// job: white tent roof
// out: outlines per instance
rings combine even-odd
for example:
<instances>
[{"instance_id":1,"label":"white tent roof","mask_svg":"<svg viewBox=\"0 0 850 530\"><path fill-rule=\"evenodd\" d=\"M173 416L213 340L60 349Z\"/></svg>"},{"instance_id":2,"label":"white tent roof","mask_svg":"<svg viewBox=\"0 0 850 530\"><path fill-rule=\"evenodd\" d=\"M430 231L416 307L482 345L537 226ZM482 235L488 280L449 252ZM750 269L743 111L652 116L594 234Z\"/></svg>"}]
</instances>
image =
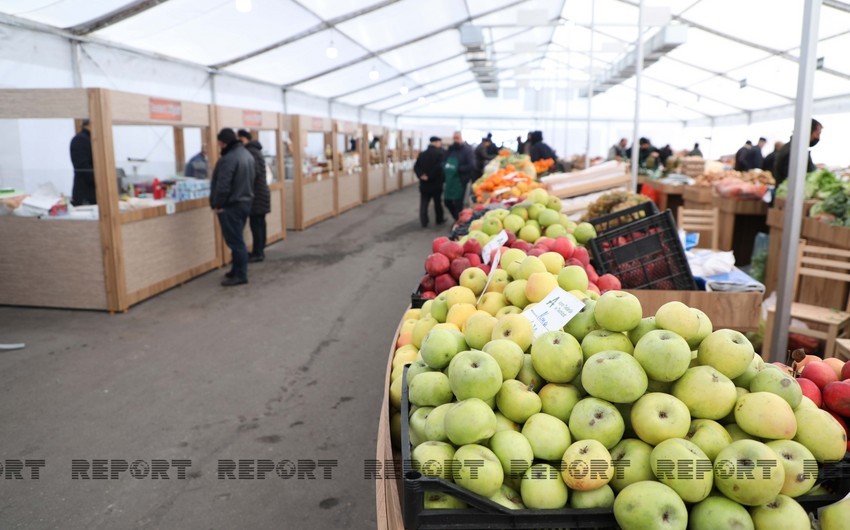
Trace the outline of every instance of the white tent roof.
<instances>
[{"instance_id":1,"label":"white tent roof","mask_svg":"<svg viewBox=\"0 0 850 530\"><path fill-rule=\"evenodd\" d=\"M587 103L580 96L592 75L597 76L630 50L637 37L637 0L595 0L595 32L591 32L592 0L218 0L0 0L0 22L50 31L50 27L92 42L108 43L197 64L219 72L257 80L370 111L406 116L547 116L556 111L567 117L581 117ZM688 25L687 41L647 68L643 83L645 117L662 120L697 120L751 113L791 104L795 95L802 3L798 0L646 0L647 7L669 9L670 23ZM815 77L815 100L850 95L850 59L845 52L850 46L850 6L838 0L825 0L819 31L818 55L824 60ZM484 98L461 43L460 26L471 23L482 28L486 47L499 77L499 98ZM594 97L594 116L629 118L634 104L633 77ZM331 60L325 52L331 42L339 53ZM648 9L649 19L659 11Z\"/></svg>"}]
</instances>

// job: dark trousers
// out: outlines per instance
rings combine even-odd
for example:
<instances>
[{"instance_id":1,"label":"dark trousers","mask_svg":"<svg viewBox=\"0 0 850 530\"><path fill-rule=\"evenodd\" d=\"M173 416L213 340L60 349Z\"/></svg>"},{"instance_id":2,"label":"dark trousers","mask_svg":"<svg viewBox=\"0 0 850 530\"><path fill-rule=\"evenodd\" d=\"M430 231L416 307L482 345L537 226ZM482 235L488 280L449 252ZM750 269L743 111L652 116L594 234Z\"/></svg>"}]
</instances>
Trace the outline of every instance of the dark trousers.
<instances>
[{"instance_id":1,"label":"dark trousers","mask_svg":"<svg viewBox=\"0 0 850 530\"><path fill-rule=\"evenodd\" d=\"M425 227L429 224L429 219L428 212L429 204L433 199L436 222L439 225L445 221L443 208L441 202L442 190L420 189L420 221L422 226Z\"/></svg>"},{"instance_id":2,"label":"dark trousers","mask_svg":"<svg viewBox=\"0 0 850 530\"><path fill-rule=\"evenodd\" d=\"M232 253L232 267L231 271L236 278L247 279L248 251L243 236L244 228L250 211L249 207L230 206L223 209L218 215L223 237L225 241Z\"/></svg>"},{"instance_id":3,"label":"dark trousers","mask_svg":"<svg viewBox=\"0 0 850 530\"><path fill-rule=\"evenodd\" d=\"M266 214L252 214L249 218L250 225L253 241L253 245L251 255L259 257L263 257L267 237L266 232Z\"/></svg>"},{"instance_id":4,"label":"dark trousers","mask_svg":"<svg viewBox=\"0 0 850 530\"><path fill-rule=\"evenodd\" d=\"M457 221L459 216L460 211L463 209L463 199L450 200L452 199L445 199L445 205L451 214L454 220Z\"/></svg>"}]
</instances>

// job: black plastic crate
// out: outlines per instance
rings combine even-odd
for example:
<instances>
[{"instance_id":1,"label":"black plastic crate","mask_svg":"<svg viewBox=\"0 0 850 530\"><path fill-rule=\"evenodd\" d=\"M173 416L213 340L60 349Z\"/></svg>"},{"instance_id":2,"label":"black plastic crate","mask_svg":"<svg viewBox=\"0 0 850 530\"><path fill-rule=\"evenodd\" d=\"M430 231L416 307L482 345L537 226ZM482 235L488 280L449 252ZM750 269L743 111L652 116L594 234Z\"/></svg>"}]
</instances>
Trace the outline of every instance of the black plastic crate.
<instances>
[{"instance_id":1,"label":"black plastic crate","mask_svg":"<svg viewBox=\"0 0 850 530\"><path fill-rule=\"evenodd\" d=\"M676 290L697 290L671 211L666 211L605 232L588 242L597 271L601 274L610 273L619 279L624 289Z\"/></svg>"},{"instance_id":2,"label":"black plastic crate","mask_svg":"<svg viewBox=\"0 0 850 530\"><path fill-rule=\"evenodd\" d=\"M411 308L421 308L428 299L421 297L421 286L418 284L411 294Z\"/></svg>"},{"instance_id":3,"label":"black plastic crate","mask_svg":"<svg viewBox=\"0 0 850 530\"><path fill-rule=\"evenodd\" d=\"M620 228L636 221L655 215L659 213L658 209L655 203L651 201L647 201L638 205L615 212L610 213L587 221L593 225L598 235L602 234L616 228Z\"/></svg>"},{"instance_id":4,"label":"black plastic crate","mask_svg":"<svg viewBox=\"0 0 850 530\"><path fill-rule=\"evenodd\" d=\"M454 530L475 529L590 529L606 530L618 528L612 509L511 510L443 479L424 476L412 468L409 427L408 421L410 408L407 381L407 365L403 371L401 423L402 469L402 508L404 524L408 530L421 529L450 529ZM467 509L424 509L424 499L428 492L440 492L449 494L467 504Z\"/></svg>"}]
</instances>

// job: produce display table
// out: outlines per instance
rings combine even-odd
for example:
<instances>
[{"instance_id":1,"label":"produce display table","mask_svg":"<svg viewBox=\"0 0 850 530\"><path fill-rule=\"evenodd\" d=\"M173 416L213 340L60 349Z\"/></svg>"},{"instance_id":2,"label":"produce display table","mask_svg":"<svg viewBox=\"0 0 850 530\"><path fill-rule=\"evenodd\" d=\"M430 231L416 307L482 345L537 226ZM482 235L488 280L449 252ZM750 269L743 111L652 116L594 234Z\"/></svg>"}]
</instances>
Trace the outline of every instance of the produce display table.
<instances>
[{"instance_id":1,"label":"produce display table","mask_svg":"<svg viewBox=\"0 0 850 530\"><path fill-rule=\"evenodd\" d=\"M339 214L362 204L363 200L363 164L362 154L363 130L356 123L337 120L334 124L334 133L336 140L333 144L333 157L337 174L337 199L336 208ZM354 142L354 150L350 149L352 141Z\"/></svg>"},{"instance_id":2,"label":"produce display table","mask_svg":"<svg viewBox=\"0 0 850 530\"><path fill-rule=\"evenodd\" d=\"M363 174L362 202L367 202L385 194L386 177L385 175L387 170L384 151L386 139L384 135L385 131L383 127L367 125L363 125L363 136L361 160L366 170ZM381 140L376 143L375 149L370 149L370 145L377 136Z\"/></svg>"},{"instance_id":3,"label":"produce display table","mask_svg":"<svg viewBox=\"0 0 850 530\"><path fill-rule=\"evenodd\" d=\"M675 185L659 182L661 181L650 181L649 186L658 193L657 205L660 211L670 209L675 219L677 216L678 208L683 205L683 191L688 186L680 185Z\"/></svg>"},{"instance_id":4,"label":"produce display table","mask_svg":"<svg viewBox=\"0 0 850 530\"><path fill-rule=\"evenodd\" d=\"M718 243L721 250L733 250L735 257L736 266L747 266L750 262L756 235L767 230L766 220L768 205L760 199L752 200L738 200L730 198L715 196L712 204L719 209L719 232Z\"/></svg>"},{"instance_id":5,"label":"produce display table","mask_svg":"<svg viewBox=\"0 0 850 530\"><path fill-rule=\"evenodd\" d=\"M286 213L286 226L301 230L336 215L337 187L336 174L324 154L311 156L307 151L310 133L321 133L323 140L322 145L330 147L334 143L332 137L332 123L330 119L297 115L283 117L283 129L289 131L292 142L294 167L293 178L285 181ZM318 150L325 151L320 146Z\"/></svg>"},{"instance_id":6,"label":"produce display table","mask_svg":"<svg viewBox=\"0 0 850 530\"><path fill-rule=\"evenodd\" d=\"M682 192L683 206L688 209L709 209L713 207L713 188L709 186L686 186Z\"/></svg>"}]
</instances>

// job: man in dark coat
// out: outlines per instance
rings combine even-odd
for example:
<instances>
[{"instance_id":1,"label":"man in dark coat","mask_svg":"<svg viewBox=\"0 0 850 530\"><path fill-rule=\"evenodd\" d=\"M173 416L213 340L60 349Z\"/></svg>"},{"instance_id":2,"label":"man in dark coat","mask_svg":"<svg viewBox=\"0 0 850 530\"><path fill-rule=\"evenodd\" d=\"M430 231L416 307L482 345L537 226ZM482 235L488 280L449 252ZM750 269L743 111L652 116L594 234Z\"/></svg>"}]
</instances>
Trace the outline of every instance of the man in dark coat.
<instances>
[{"instance_id":1,"label":"man in dark coat","mask_svg":"<svg viewBox=\"0 0 850 530\"><path fill-rule=\"evenodd\" d=\"M184 170L184 176L200 179L205 179L209 178L208 169L208 160L206 154L206 147L202 145L201 151L191 158L186 164Z\"/></svg>"},{"instance_id":2,"label":"man in dark coat","mask_svg":"<svg viewBox=\"0 0 850 530\"><path fill-rule=\"evenodd\" d=\"M480 178L483 174L484 169L488 162L496 156L490 154L492 143L490 138L485 137L475 149L476 169L476 175Z\"/></svg>"},{"instance_id":3,"label":"man in dark coat","mask_svg":"<svg viewBox=\"0 0 850 530\"><path fill-rule=\"evenodd\" d=\"M437 226L445 223L444 213L441 201L443 182L443 170L444 156L441 146L441 139L436 136L432 136L428 147L418 155L414 168L414 172L419 180L420 202L420 221L423 228L427 227L429 223L428 212L429 202L433 200Z\"/></svg>"},{"instance_id":4,"label":"man in dark coat","mask_svg":"<svg viewBox=\"0 0 850 530\"><path fill-rule=\"evenodd\" d=\"M474 175L476 168L475 154L472 146L465 142L460 131L455 131L453 135L453 143L449 146L445 158L452 157L456 158L457 168L456 168L462 190L462 194L457 202L459 206L458 211L463 208L467 188Z\"/></svg>"},{"instance_id":5,"label":"man in dark coat","mask_svg":"<svg viewBox=\"0 0 850 530\"><path fill-rule=\"evenodd\" d=\"M751 141L747 140L744 145L736 152L735 157L735 164L734 169L737 171L741 171L743 172L749 169L746 158L747 154L753 146Z\"/></svg>"},{"instance_id":6,"label":"man in dark coat","mask_svg":"<svg viewBox=\"0 0 850 530\"><path fill-rule=\"evenodd\" d=\"M70 143L70 156L74 171L74 176L72 192L72 205L77 206L97 204L94 175L91 137L89 120L82 120L81 129L72 139Z\"/></svg>"},{"instance_id":7,"label":"man in dark coat","mask_svg":"<svg viewBox=\"0 0 850 530\"><path fill-rule=\"evenodd\" d=\"M745 155L745 159L748 170L756 169L760 169L763 167L764 159L762 150L767 141L764 137L760 137L756 145L751 148Z\"/></svg>"},{"instance_id":8,"label":"man in dark coat","mask_svg":"<svg viewBox=\"0 0 850 530\"><path fill-rule=\"evenodd\" d=\"M532 162L545 159L555 159L556 155L550 146L543 141L543 134L540 130L531 132L531 144L530 155Z\"/></svg>"},{"instance_id":9,"label":"man in dark coat","mask_svg":"<svg viewBox=\"0 0 850 530\"><path fill-rule=\"evenodd\" d=\"M788 178L789 174L790 154L794 140L793 136L780 150L776 157L773 172L777 187ZM813 118L811 124L809 146L814 147L819 141L822 129L822 124ZM809 152L807 164L807 172L815 171L816 167L813 162Z\"/></svg>"},{"instance_id":10,"label":"man in dark coat","mask_svg":"<svg viewBox=\"0 0 850 530\"><path fill-rule=\"evenodd\" d=\"M247 273L248 253L243 236L244 227L251 210L253 199L253 185L255 174L255 160L239 140L233 129L225 128L220 131L217 137L221 156L214 169L210 188L210 206L217 214L223 236L232 253L232 268L222 282L222 286L233 286L247 283Z\"/></svg>"},{"instance_id":11,"label":"man in dark coat","mask_svg":"<svg viewBox=\"0 0 850 530\"><path fill-rule=\"evenodd\" d=\"M763 170L773 172L774 170L775 160L779 152L782 148L784 144L780 141L776 141L774 145L774 150L764 158L762 168Z\"/></svg>"},{"instance_id":12,"label":"man in dark coat","mask_svg":"<svg viewBox=\"0 0 850 530\"><path fill-rule=\"evenodd\" d=\"M260 262L264 260L264 251L266 240L266 215L271 212L270 197L270 192L266 178L266 165L262 153L262 146L259 141L253 140L250 132L244 129L239 129L238 134L241 141L255 161L255 169L253 185L254 196L249 217L249 224L251 229L253 242L252 251L249 257L249 262Z\"/></svg>"}]
</instances>

